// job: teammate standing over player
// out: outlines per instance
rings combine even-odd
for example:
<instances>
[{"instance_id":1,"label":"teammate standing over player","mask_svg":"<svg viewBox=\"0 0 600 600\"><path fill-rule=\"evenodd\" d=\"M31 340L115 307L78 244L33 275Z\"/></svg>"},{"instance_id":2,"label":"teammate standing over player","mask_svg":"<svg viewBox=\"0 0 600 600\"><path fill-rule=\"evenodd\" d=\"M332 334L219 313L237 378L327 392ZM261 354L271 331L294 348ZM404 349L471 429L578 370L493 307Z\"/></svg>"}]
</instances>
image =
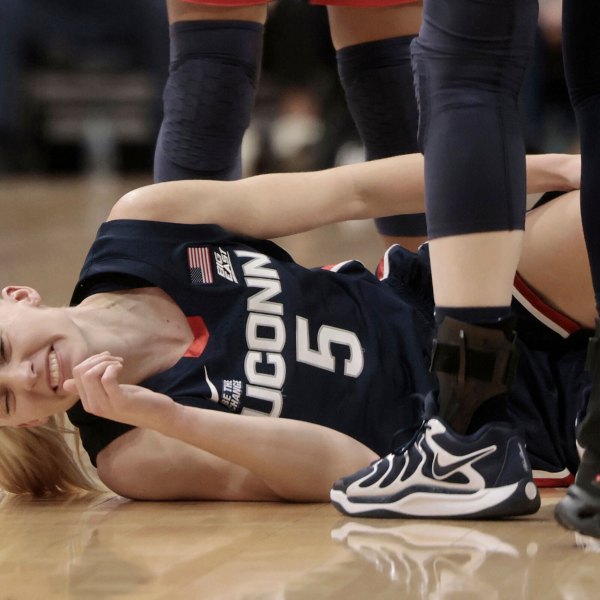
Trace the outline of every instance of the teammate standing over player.
<instances>
[{"instance_id":1,"label":"teammate standing over player","mask_svg":"<svg viewBox=\"0 0 600 600\"><path fill-rule=\"evenodd\" d=\"M525 213L525 153L517 100L533 45L537 18L537 0L424 0L423 25L412 49L419 104L419 140L425 156L426 207L437 324L431 368L439 379L439 390L428 396L435 417L426 420L411 442L368 468L335 483L331 498L347 513L412 516L415 505L419 516L508 515L526 514L538 510L539 498L518 432L502 426L507 421L506 400L516 364L514 326L510 305L511 291L522 244ZM468 465L467 475L458 467Z\"/></svg>"},{"instance_id":2,"label":"teammate standing over player","mask_svg":"<svg viewBox=\"0 0 600 600\"><path fill-rule=\"evenodd\" d=\"M171 54L170 74L164 94L164 118L157 144L155 159L155 181L198 178L235 179L241 176L240 151L243 135L249 124L258 81L262 52L262 38L269 0L167 0L170 24ZM367 160L416 152L417 112L410 58L410 44L420 25L422 9L419 0L313 0L313 4L327 5L332 40L335 47L339 74L350 111L364 143ZM376 226L386 245L397 241L414 249L425 237L424 214L376 219Z\"/></svg>"}]
</instances>

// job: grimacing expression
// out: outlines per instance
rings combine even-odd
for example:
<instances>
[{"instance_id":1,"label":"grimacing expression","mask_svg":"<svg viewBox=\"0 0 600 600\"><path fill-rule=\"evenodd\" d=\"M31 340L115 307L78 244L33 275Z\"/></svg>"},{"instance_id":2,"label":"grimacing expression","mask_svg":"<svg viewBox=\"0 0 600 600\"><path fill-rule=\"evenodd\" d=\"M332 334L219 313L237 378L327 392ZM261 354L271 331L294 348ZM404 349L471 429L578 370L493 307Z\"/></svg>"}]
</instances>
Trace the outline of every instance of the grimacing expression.
<instances>
[{"instance_id":1,"label":"grimacing expression","mask_svg":"<svg viewBox=\"0 0 600 600\"><path fill-rule=\"evenodd\" d=\"M11 286L3 289L0 304L0 426L34 426L44 423L49 416L65 411L77 398L63 389L64 380L71 377L73 367L85 357L85 341L82 333L69 317L66 309L46 307L42 305L40 295L33 288Z\"/></svg>"}]
</instances>

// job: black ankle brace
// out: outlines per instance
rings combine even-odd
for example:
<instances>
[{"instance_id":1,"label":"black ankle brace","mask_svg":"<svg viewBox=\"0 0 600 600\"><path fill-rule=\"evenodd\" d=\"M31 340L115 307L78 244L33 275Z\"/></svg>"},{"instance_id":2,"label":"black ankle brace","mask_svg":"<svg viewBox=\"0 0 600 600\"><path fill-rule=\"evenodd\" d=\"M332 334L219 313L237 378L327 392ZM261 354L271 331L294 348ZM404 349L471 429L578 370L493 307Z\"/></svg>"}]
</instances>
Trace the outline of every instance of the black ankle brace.
<instances>
[{"instance_id":1,"label":"black ankle brace","mask_svg":"<svg viewBox=\"0 0 600 600\"><path fill-rule=\"evenodd\" d=\"M441 416L459 433L464 433L467 429L474 413L486 401L507 392L515 374L517 361L516 334L507 337L505 324L497 328L493 328L477 326L446 317L439 328L437 337L434 341L430 370L437 375L440 386L439 399Z\"/></svg>"}]
</instances>

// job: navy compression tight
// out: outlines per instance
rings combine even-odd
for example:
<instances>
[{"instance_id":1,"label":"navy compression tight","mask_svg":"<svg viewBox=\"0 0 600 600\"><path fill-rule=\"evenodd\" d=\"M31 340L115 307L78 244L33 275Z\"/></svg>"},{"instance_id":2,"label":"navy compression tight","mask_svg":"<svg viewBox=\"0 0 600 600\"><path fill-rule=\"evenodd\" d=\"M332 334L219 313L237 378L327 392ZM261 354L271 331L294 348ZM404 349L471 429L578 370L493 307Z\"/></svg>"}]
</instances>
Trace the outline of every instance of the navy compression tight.
<instances>
[{"instance_id":1,"label":"navy compression tight","mask_svg":"<svg viewBox=\"0 0 600 600\"><path fill-rule=\"evenodd\" d=\"M423 24L418 38L411 44L419 110L419 141L425 156L426 205L429 237L434 238L481 232L523 229L525 212L525 152L517 100L533 45L537 20L537 0L425 0Z\"/></svg>"},{"instance_id":2,"label":"navy compression tight","mask_svg":"<svg viewBox=\"0 0 600 600\"><path fill-rule=\"evenodd\" d=\"M600 224L600 37L597 32L600 21L600 2L596 0L563 0L563 50L566 79L579 130L582 157L581 200L581 211L584 235L588 252L595 294L596 308L600 308L600 238L598 231ZM594 384L588 407L588 411L578 438L582 446L600 455L600 373L594 368L592 374Z\"/></svg>"},{"instance_id":3,"label":"navy compression tight","mask_svg":"<svg viewBox=\"0 0 600 600\"><path fill-rule=\"evenodd\" d=\"M600 236L597 231L600 224L600 36L597 29L600 24L600 3L596 0L564 0L563 9L563 46L565 66L565 73L571 101L576 117L580 136L582 159L581 208L584 233L591 265L594 288L596 296L596 307L600 308Z\"/></svg>"},{"instance_id":4,"label":"navy compression tight","mask_svg":"<svg viewBox=\"0 0 600 600\"><path fill-rule=\"evenodd\" d=\"M208 179L231 180L241 177L241 160L240 153L243 136L250 122L262 57L263 25L254 22L221 20L207 20L176 22L170 29L170 63L169 76L163 95L164 116L155 151L154 178L156 182L185 179Z\"/></svg>"},{"instance_id":5,"label":"navy compression tight","mask_svg":"<svg viewBox=\"0 0 600 600\"><path fill-rule=\"evenodd\" d=\"M410 44L414 36L401 36L352 45L341 49L337 53L338 70L348 107L365 147L366 159L370 160L417 152L417 126L418 116L411 65ZM393 236L426 236L425 214L410 214L374 219L379 234Z\"/></svg>"}]
</instances>

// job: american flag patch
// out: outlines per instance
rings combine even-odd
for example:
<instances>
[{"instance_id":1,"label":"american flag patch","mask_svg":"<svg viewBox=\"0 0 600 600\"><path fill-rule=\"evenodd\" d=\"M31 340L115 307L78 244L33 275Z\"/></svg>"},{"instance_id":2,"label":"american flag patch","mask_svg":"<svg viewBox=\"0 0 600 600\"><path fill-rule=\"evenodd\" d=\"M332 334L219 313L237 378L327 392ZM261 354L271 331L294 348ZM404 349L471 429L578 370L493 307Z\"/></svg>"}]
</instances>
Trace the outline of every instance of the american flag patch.
<instances>
[{"instance_id":1,"label":"american flag patch","mask_svg":"<svg viewBox=\"0 0 600 600\"><path fill-rule=\"evenodd\" d=\"M202 284L213 283L213 270L210 255L210 250L206 247L191 247L187 249L188 263L192 283L197 284Z\"/></svg>"}]
</instances>

